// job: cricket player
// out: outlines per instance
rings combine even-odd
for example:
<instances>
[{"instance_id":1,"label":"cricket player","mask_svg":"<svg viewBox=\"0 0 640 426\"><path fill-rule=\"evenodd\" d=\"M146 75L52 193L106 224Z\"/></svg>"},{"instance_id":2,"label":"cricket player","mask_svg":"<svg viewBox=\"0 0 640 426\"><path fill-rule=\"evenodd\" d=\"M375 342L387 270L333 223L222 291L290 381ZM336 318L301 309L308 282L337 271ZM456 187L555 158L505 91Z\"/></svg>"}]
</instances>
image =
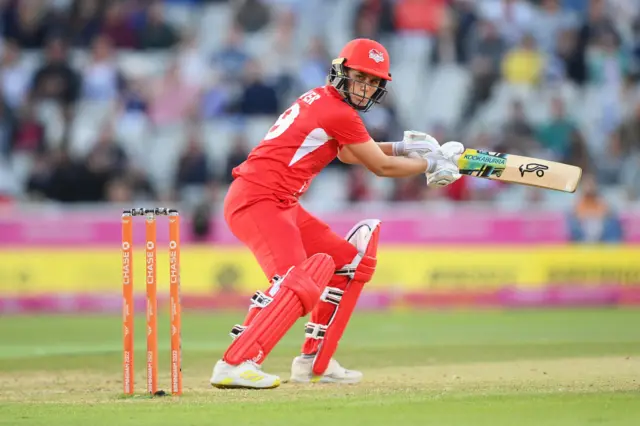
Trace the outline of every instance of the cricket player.
<instances>
[{"instance_id":1,"label":"cricket player","mask_svg":"<svg viewBox=\"0 0 640 426\"><path fill-rule=\"evenodd\" d=\"M406 131L404 141L378 143L371 139L358 113L367 111L382 99L392 78L387 50L378 42L367 39L354 39L344 46L338 58L333 61L326 85L309 91L296 100L278 119L244 162L233 170L233 181L224 201L224 217L233 234L250 249L271 284L265 292L259 291L253 296L248 313L242 325L236 325L231 332L233 341L214 368L210 382L214 387L267 389L279 386L280 377L262 371L261 365L270 352L296 321L310 313L301 353L292 363L291 382L358 383L362 377L361 372L344 368L332 357L359 294L358 288L372 279L376 265L376 253L380 220L368 219L356 224L346 239L333 232L328 226L301 207L299 200L315 176L337 156L342 162L362 165L378 176L396 178L426 173L427 185L438 187L448 185L459 178L457 159L465 148L457 141L441 145L426 133Z\"/></svg>"}]
</instances>

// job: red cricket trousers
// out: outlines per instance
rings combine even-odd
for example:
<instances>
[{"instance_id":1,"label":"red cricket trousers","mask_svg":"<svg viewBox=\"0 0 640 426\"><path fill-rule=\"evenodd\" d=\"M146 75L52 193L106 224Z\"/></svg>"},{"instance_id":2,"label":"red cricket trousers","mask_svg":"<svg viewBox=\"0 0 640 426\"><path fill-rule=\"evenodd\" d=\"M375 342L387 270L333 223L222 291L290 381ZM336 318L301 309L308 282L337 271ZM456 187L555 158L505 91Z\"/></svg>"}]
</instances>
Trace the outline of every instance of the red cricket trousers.
<instances>
[{"instance_id":1,"label":"red cricket trousers","mask_svg":"<svg viewBox=\"0 0 640 426\"><path fill-rule=\"evenodd\" d=\"M233 234L252 251L268 280L272 280L275 275L283 276L293 266L297 266L309 257L318 253L324 253L332 256L337 270L352 262L357 254L357 249L345 239L335 233L323 222L313 216L300 206L295 199L277 196L267 189L239 178L232 183L225 199L224 210L225 219ZM311 313L310 321L317 324L327 325L331 319L336 307L328 302L320 302ZM311 355L317 352L321 341L315 338L307 337L302 346L302 353ZM345 290L350 279L345 275L334 275L327 286ZM243 322L244 326L249 326L261 309L252 306Z\"/></svg>"},{"instance_id":2,"label":"red cricket trousers","mask_svg":"<svg viewBox=\"0 0 640 426\"><path fill-rule=\"evenodd\" d=\"M224 201L224 217L233 234L251 250L269 281L276 275L284 275L291 267L299 264L314 254L325 253L332 257L338 269L352 261L357 254L356 248L342 237L333 232L329 226L309 213L294 200L277 196L267 189L238 177L231 185Z\"/></svg>"}]
</instances>

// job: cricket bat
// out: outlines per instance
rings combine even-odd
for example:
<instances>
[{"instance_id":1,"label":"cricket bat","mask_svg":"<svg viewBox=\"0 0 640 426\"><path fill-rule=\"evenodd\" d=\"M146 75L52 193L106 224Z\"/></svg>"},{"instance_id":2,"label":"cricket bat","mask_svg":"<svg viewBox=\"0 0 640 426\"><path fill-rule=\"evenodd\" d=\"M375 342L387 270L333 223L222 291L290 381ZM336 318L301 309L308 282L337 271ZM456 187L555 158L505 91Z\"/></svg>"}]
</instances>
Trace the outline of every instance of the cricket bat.
<instances>
[{"instance_id":1,"label":"cricket bat","mask_svg":"<svg viewBox=\"0 0 640 426\"><path fill-rule=\"evenodd\" d=\"M458 161L460 174L543 188L572 193L575 192L582 175L582 169L576 166L540 159L508 154L471 149L466 149L461 155Z\"/></svg>"}]
</instances>

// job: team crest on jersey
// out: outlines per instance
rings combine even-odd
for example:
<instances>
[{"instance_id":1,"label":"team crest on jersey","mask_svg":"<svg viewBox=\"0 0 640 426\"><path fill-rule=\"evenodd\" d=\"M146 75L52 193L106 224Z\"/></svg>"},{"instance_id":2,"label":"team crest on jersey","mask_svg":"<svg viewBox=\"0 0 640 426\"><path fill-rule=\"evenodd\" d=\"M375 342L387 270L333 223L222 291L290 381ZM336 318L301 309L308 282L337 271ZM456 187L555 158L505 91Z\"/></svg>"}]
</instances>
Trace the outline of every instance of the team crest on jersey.
<instances>
[{"instance_id":1,"label":"team crest on jersey","mask_svg":"<svg viewBox=\"0 0 640 426\"><path fill-rule=\"evenodd\" d=\"M369 58L373 60L377 63L380 63L384 61L384 57L383 53L375 49L371 49L369 52Z\"/></svg>"}]
</instances>

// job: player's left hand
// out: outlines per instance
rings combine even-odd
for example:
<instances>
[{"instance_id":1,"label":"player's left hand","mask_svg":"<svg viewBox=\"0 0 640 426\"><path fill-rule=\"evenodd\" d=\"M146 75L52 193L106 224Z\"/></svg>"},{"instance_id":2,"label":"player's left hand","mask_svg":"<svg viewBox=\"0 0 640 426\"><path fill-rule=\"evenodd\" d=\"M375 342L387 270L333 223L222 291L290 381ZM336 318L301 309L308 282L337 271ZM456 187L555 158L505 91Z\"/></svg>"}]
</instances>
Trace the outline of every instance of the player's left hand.
<instances>
[{"instance_id":1,"label":"player's left hand","mask_svg":"<svg viewBox=\"0 0 640 426\"><path fill-rule=\"evenodd\" d=\"M414 153L418 154L422 156L428 153L437 151L440 147L440 145L436 139L426 133L410 130L404 132L403 140L394 144L394 155L401 156L409 156Z\"/></svg>"}]
</instances>

